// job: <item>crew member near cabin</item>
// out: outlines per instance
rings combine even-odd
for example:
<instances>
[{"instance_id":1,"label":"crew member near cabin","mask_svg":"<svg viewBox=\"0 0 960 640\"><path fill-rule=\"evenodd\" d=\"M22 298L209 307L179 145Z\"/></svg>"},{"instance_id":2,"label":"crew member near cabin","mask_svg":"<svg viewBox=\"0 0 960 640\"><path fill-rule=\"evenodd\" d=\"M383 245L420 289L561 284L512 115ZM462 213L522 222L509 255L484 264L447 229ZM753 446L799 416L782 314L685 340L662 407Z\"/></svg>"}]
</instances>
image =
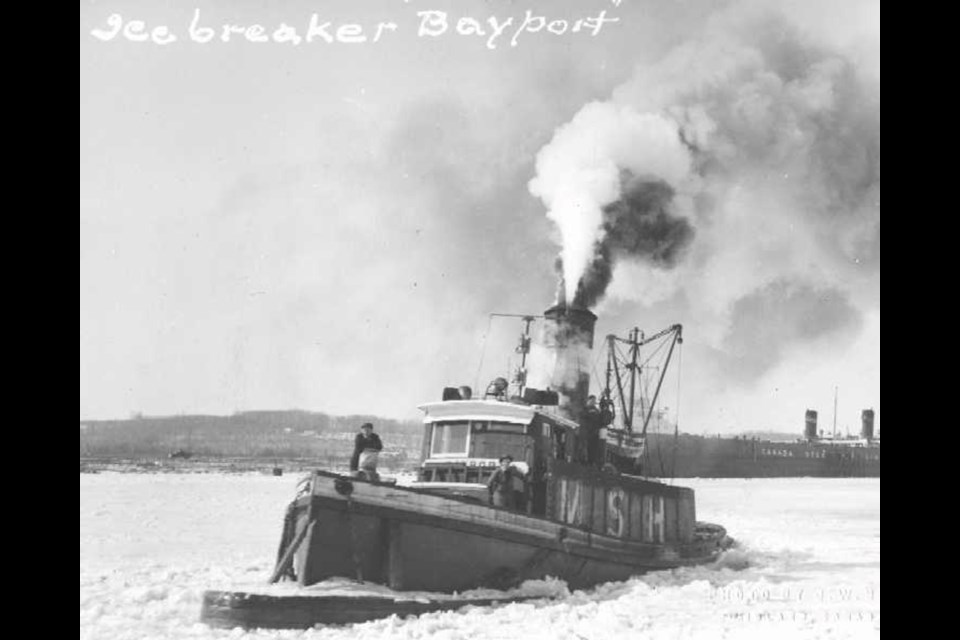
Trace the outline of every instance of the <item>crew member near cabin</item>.
<instances>
[{"instance_id":1,"label":"crew member near cabin","mask_svg":"<svg viewBox=\"0 0 960 640\"><path fill-rule=\"evenodd\" d=\"M499 458L499 466L493 473L488 482L490 502L493 506L511 509L516 508L515 480L523 482L522 473L512 465L514 459L508 455Z\"/></svg>"},{"instance_id":2,"label":"crew member near cabin","mask_svg":"<svg viewBox=\"0 0 960 640\"><path fill-rule=\"evenodd\" d=\"M350 471L357 471L359 466L360 457L364 450L370 449L378 452L382 450L383 446L379 435L375 433L372 423L367 422L362 424L360 433L356 434L355 445L350 464Z\"/></svg>"},{"instance_id":3,"label":"crew member near cabin","mask_svg":"<svg viewBox=\"0 0 960 640\"><path fill-rule=\"evenodd\" d=\"M585 464L598 467L602 464L602 457L600 437L600 431L603 419L600 410L597 406L596 396L589 394L581 420L581 437L583 441L582 458Z\"/></svg>"}]
</instances>

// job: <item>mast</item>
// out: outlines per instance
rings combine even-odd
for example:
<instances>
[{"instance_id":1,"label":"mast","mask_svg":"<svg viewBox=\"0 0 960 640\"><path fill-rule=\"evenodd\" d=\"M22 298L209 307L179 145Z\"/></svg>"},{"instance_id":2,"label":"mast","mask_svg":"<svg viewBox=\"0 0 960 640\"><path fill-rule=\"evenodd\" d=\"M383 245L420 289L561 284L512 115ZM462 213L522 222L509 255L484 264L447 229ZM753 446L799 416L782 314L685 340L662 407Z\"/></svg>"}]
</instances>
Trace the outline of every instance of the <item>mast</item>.
<instances>
[{"instance_id":1,"label":"mast","mask_svg":"<svg viewBox=\"0 0 960 640\"><path fill-rule=\"evenodd\" d=\"M670 345L654 394L650 404L649 410L644 420L642 435L644 438L647 432L647 428L658 398L664 378L672 356L675 347L678 343L682 343L682 329L681 325L677 324L662 332L650 340L656 339L658 337L666 334L672 332L673 336Z\"/></svg>"},{"instance_id":2,"label":"mast","mask_svg":"<svg viewBox=\"0 0 960 640\"><path fill-rule=\"evenodd\" d=\"M836 422L837 418L838 389L836 385L835 388L834 404L833 413L833 439L836 440L837 436L837 426Z\"/></svg>"},{"instance_id":3,"label":"mast","mask_svg":"<svg viewBox=\"0 0 960 640\"><path fill-rule=\"evenodd\" d=\"M523 396L524 391L527 379L526 360L530 350L531 341L530 336L530 328L531 324L534 320L534 316L527 315L522 317L522 321L524 324L524 329L521 335L519 344L516 351L521 354L521 361L515 376L515 380L518 388L518 395Z\"/></svg>"},{"instance_id":4,"label":"mast","mask_svg":"<svg viewBox=\"0 0 960 640\"><path fill-rule=\"evenodd\" d=\"M666 336L671 335L669 347L661 368L653 398L640 409L643 425L640 435L645 436L657 402L664 378L676 345L682 343L682 325L676 324L649 337L643 335L638 328L632 329L627 339L617 337L611 334L607 336L608 347L607 386L603 396L610 397L611 376L618 393L623 419L623 428L625 432L632 433L634 427L637 375L641 367L639 360L639 348ZM616 342L626 343L629 348L629 362L622 363L616 356ZM629 370L629 381L623 380L620 369L622 367ZM625 382L629 383L629 388L625 389Z\"/></svg>"},{"instance_id":5,"label":"mast","mask_svg":"<svg viewBox=\"0 0 960 640\"><path fill-rule=\"evenodd\" d=\"M612 336L607 336L608 347L607 354L607 358L605 376L605 384L603 394L602 393L603 402L610 402L610 392L613 373L615 367L614 356L612 349Z\"/></svg>"},{"instance_id":6,"label":"mast","mask_svg":"<svg viewBox=\"0 0 960 640\"><path fill-rule=\"evenodd\" d=\"M627 411L625 396L623 390L623 384L620 373L620 369L615 360L615 348L616 336L612 335L608 336L609 353L610 361L613 362L613 370L616 380L618 396L620 401L625 430L628 432L632 431L632 411Z\"/></svg>"},{"instance_id":7,"label":"mast","mask_svg":"<svg viewBox=\"0 0 960 640\"><path fill-rule=\"evenodd\" d=\"M682 325L675 324L652 335L646 335L637 328L631 329L626 338L607 335L608 356L607 360L606 385L603 395L605 402L611 407L616 403L620 411L620 426L610 428L616 439L615 443L610 441L608 431L608 443L613 444L613 459L620 459L620 469L630 469L629 473L644 474L647 464L641 461L642 457L649 458L651 452L645 445L647 430L653 417L665 377L676 346L682 343ZM649 372L651 368L659 370L652 399L646 399L647 385L636 379L645 368ZM639 348L664 339L649 358L641 360ZM667 348L658 367L648 364L661 348ZM662 475L666 470L659 447L657 451ZM663 411L657 413L658 424L663 420ZM643 385L639 390L642 397L637 397L637 383ZM635 414L638 400L640 404L640 415ZM624 346L624 351L619 351L617 343ZM612 426L613 416L612 412L609 419ZM678 435L676 423L674 437ZM612 398L614 391L618 397Z\"/></svg>"},{"instance_id":8,"label":"mast","mask_svg":"<svg viewBox=\"0 0 960 640\"><path fill-rule=\"evenodd\" d=\"M536 319L544 317L542 316L523 314L499 313L489 313L491 323L494 317L511 318L520 318L525 325L515 352L521 355L521 362L513 377L513 382L518 386L518 395L522 396L525 388L527 379L526 360L531 348L530 326ZM480 370L483 364L483 355L481 355L480 365L477 374L478 378L477 383L479 387L479 380ZM507 369L509 373L510 367L508 358ZM484 339L484 349L486 342L486 333ZM488 326L487 333L489 333L490 327Z\"/></svg>"},{"instance_id":9,"label":"mast","mask_svg":"<svg viewBox=\"0 0 960 640\"><path fill-rule=\"evenodd\" d=\"M631 360L628 366L630 373L629 410L628 423L628 430L632 431L633 422L635 407L635 395L637 372L638 365L637 364L639 348L638 338L639 332L638 328L634 326L629 335L629 339L631 350L630 354Z\"/></svg>"}]
</instances>

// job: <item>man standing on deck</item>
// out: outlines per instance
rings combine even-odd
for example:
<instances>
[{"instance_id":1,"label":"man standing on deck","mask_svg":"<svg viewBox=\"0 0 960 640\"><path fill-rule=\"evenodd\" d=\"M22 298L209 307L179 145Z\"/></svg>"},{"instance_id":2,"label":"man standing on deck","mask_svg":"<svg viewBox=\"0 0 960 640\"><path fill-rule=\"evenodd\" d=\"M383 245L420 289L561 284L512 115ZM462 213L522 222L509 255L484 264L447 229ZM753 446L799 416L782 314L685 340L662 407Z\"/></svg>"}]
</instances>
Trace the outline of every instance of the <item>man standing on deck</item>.
<instances>
[{"instance_id":1,"label":"man standing on deck","mask_svg":"<svg viewBox=\"0 0 960 640\"><path fill-rule=\"evenodd\" d=\"M601 448L600 430L602 425L602 417L593 394L587 397L586 405L581 420L580 428L582 443L582 461L589 466L600 467L603 462L603 454Z\"/></svg>"},{"instance_id":2,"label":"man standing on deck","mask_svg":"<svg viewBox=\"0 0 960 640\"><path fill-rule=\"evenodd\" d=\"M495 470L488 482L488 487L490 498L490 502L493 506L511 509L516 508L515 484L514 480L519 479L522 483L522 475L516 468L512 466L513 458L506 454L499 459L499 468Z\"/></svg>"},{"instance_id":3,"label":"man standing on deck","mask_svg":"<svg viewBox=\"0 0 960 640\"><path fill-rule=\"evenodd\" d=\"M361 454L366 450L372 450L378 452L382 450L383 446L378 434L374 433L372 423L367 422L361 425L361 432L356 435L354 452L351 459L350 466L350 471L358 471Z\"/></svg>"}]
</instances>

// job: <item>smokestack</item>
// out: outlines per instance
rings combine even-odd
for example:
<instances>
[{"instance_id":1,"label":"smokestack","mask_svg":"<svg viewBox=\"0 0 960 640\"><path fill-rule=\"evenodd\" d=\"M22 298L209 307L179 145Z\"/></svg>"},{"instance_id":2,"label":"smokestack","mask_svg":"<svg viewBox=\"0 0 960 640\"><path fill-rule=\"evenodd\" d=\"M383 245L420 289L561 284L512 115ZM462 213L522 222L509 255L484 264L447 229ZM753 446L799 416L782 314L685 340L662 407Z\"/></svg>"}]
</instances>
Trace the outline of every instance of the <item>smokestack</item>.
<instances>
[{"instance_id":1,"label":"smokestack","mask_svg":"<svg viewBox=\"0 0 960 640\"><path fill-rule=\"evenodd\" d=\"M579 421L584 408L589 391L590 366L594 335L594 326L598 317L587 309L566 305L562 298L559 303L544 312L545 321L543 327L543 345L552 356L553 364L550 387L559 393L559 409L569 419Z\"/></svg>"},{"instance_id":2,"label":"smokestack","mask_svg":"<svg viewBox=\"0 0 960 640\"><path fill-rule=\"evenodd\" d=\"M805 438L808 440L815 440L818 438L817 423L817 419L818 415L816 410L806 410L805 417Z\"/></svg>"},{"instance_id":3,"label":"smokestack","mask_svg":"<svg viewBox=\"0 0 960 640\"><path fill-rule=\"evenodd\" d=\"M870 440L874 438L874 419L875 415L873 409L866 409L862 411L862 420L861 437Z\"/></svg>"}]
</instances>

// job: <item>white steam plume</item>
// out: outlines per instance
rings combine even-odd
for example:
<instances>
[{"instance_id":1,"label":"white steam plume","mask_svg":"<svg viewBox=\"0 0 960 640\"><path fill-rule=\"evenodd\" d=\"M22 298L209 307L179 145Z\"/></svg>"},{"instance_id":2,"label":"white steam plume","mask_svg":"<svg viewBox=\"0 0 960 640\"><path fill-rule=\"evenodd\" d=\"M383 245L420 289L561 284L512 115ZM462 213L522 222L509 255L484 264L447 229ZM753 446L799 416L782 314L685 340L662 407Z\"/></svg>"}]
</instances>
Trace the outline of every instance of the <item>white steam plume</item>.
<instances>
[{"instance_id":1,"label":"white steam plume","mask_svg":"<svg viewBox=\"0 0 960 640\"><path fill-rule=\"evenodd\" d=\"M624 169L638 176L659 178L673 185L681 185L689 178L691 166L691 155L679 137L677 124L663 115L654 113L638 113L628 106L596 102L587 105L568 123L557 130L552 141L538 153L536 164L537 174L530 184L530 191L541 198L548 208L548 216L559 226L562 242L561 255L566 298L574 301L577 286L593 255L596 242L602 238L603 208L621 198L621 176Z\"/></svg>"}]
</instances>

